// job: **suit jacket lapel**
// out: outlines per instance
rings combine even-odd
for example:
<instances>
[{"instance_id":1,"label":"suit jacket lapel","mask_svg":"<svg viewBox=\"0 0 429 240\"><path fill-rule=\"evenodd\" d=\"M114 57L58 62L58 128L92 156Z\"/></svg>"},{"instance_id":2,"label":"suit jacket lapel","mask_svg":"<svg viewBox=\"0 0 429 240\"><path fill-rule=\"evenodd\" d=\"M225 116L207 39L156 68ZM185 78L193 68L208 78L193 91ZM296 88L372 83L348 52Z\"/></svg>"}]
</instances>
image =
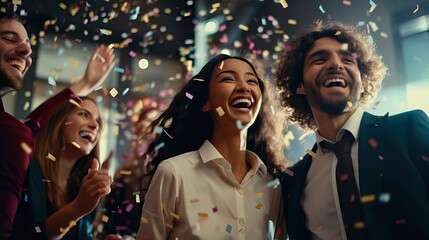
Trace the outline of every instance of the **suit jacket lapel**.
<instances>
[{"instance_id":1,"label":"suit jacket lapel","mask_svg":"<svg viewBox=\"0 0 429 240\"><path fill-rule=\"evenodd\" d=\"M380 172L380 161L382 161L386 127L387 124L388 114L384 116L375 116L365 112L362 118L359 130L359 147L358 153L359 159L358 163L359 169L359 183L361 195L365 195L378 194L378 185L375 180L380 178L379 174Z\"/></svg>"}]
</instances>

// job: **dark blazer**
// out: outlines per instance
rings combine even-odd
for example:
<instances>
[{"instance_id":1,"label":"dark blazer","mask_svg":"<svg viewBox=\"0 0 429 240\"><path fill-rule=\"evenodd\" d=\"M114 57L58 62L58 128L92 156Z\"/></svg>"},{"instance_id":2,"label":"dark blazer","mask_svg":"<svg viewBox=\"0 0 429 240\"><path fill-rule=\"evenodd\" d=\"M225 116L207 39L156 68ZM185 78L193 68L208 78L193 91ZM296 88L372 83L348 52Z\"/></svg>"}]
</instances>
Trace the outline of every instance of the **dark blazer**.
<instances>
[{"instance_id":1,"label":"dark blazer","mask_svg":"<svg viewBox=\"0 0 429 240\"><path fill-rule=\"evenodd\" d=\"M28 170L27 177L24 185L22 197L18 208L13 227L13 231L11 239L31 239L35 240L42 239L48 239L44 233L45 220L55 211L49 208L47 198L45 184L49 184L43 177L39 166L37 160L32 159ZM73 232L77 231L77 239L82 240L92 240L92 225L93 215L89 214L78 221L75 227L71 228ZM74 239L75 237L70 238L67 233L63 239Z\"/></svg>"},{"instance_id":2,"label":"dark blazer","mask_svg":"<svg viewBox=\"0 0 429 240\"><path fill-rule=\"evenodd\" d=\"M416 110L392 116L375 116L365 112L362 118L359 130L358 162L359 166L359 182L361 195L375 195L375 201L363 203L363 210L370 239L384 239L388 240L401 239L411 239L420 240L429 239L429 119L423 111ZM290 168L293 174L283 174L282 183L285 199L285 215L289 239L294 240L310 239L311 235L306 226L306 217L300 202L302 193L305 186L305 180L313 158L307 154L303 159ZM313 150L315 153L318 147L314 145Z\"/></svg>"}]
</instances>

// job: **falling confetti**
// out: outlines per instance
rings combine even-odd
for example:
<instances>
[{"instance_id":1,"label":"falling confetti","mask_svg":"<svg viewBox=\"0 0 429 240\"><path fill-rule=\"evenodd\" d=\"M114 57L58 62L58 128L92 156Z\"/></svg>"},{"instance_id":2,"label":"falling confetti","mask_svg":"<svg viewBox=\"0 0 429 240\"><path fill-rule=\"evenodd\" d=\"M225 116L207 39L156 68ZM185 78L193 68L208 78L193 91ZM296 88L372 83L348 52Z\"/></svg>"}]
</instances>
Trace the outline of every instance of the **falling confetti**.
<instances>
[{"instance_id":1,"label":"falling confetti","mask_svg":"<svg viewBox=\"0 0 429 240\"><path fill-rule=\"evenodd\" d=\"M285 1L287 0L280 0L279 2L282 6L283 8L287 8L288 6L287 2Z\"/></svg>"},{"instance_id":2,"label":"falling confetti","mask_svg":"<svg viewBox=\"0 0 429 240\"><path fill-rule=\"evenodd\" d=\"M30 155L32 153L32 149L31 148L27 143L23 142L21 142L20 146L26 154Z\"/></svg>"},{"instance_id":3,"label":"falling confetti","mask_svg":"<svg viewBox=\"0 0 429 240\"><path fill-rule=\"evenodd\" d=\"M222 108L223 107L220 107L216 108L216 111L221 118L225 113Z\"/></svg>"}]
</instances>

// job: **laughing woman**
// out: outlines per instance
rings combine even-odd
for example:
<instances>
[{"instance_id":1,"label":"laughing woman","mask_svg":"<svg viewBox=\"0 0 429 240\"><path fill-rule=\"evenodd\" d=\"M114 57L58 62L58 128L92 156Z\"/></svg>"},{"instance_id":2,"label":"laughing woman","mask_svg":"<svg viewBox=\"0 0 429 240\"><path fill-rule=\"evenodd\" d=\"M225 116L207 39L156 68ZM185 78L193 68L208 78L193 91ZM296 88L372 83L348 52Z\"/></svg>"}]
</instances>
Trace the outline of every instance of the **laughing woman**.
<instances>
[{"instance_id":1,"label":"laughing woman","mask_svg":"<svg viewBox=\"0 0 429 240\"><path fill-rule=\"evenodd\" d=\"M282 228L280 205L281 189L275 187L275 168L280 169L284 162L284 158L280 143L283 123L275 124L282 117L275 116L271 110L276 106L270 98L271 94L267 83L260 80L254 66L245 58L219 55L209 61L196 76L190 79L182 89L174 98L167 110L160 115L151 125L153 130L163 128L163 133L152 142L148 149L148 159L153 158L149 165L149 173L146 179L150 184L145 196L140 227L136 239L268 239L273 239L275 229Z\"/></svg>"},{"instance_id":2,"label":"laughing woman","mask_svg":"<svg viewBox=\"0 0 429 240\"><path fill-rule=\"evenodd\" d=\"M35 135L35 150L28 170L21 201L18 208L13 227L12 239L92 239L92 217L91 212L95 208L101 197L109 193L111 180L106 169L99 169L99 145L100 133L102 128L98 107L92 99L87 97L76 97L76 94L86 95L93 91L108 75L114 64L113 50L102 46L97 48L88 64L85 76L77 83L61 92L44 103L31 114L27 123Z\"/></svg>"}]
</instances>

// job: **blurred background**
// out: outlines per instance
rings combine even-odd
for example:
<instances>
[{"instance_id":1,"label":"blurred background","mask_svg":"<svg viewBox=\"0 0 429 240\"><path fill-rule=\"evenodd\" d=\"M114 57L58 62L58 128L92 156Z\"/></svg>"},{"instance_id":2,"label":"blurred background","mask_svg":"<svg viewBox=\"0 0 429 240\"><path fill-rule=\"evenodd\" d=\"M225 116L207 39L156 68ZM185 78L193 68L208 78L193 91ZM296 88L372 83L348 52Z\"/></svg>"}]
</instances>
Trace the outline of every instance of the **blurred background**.
<instances>
[{"instance_id":1,"label":"blurred background","mask_svg":"<svg viewBox=\"0 0 429 240\"><path fill-rule=\"evenodd\" d=\"M26 76L24 90L4 96L3 101L7 111L22 120L43 101L79 79L83 75L92 50L99 44L113 44L119 62L103 85L92 95L97 101L106 124L102 134L101 145L102 160L112 149L115 153L115 169L130 157L132 147L135 140L134 127L140 113L145 109L153 107L163 109L184 81L199 69L212 55L222 52L234 54L253 54L265 64L268 79L285 44L315 20L337 20L361 27L371 35L368 41L373 41L390 70L381 91L368 111L375 114L396 113L418 108L429 114L429 0L239 0L235 1L221 0L101 0L94 1L73 0L0 0L0 12L16 12L24 19L29 30L34 56L33 64ZM315 136L292 124L284 137L287 158L293 162L299 160L312 145Z\"/></svg>"}]
</instances>

